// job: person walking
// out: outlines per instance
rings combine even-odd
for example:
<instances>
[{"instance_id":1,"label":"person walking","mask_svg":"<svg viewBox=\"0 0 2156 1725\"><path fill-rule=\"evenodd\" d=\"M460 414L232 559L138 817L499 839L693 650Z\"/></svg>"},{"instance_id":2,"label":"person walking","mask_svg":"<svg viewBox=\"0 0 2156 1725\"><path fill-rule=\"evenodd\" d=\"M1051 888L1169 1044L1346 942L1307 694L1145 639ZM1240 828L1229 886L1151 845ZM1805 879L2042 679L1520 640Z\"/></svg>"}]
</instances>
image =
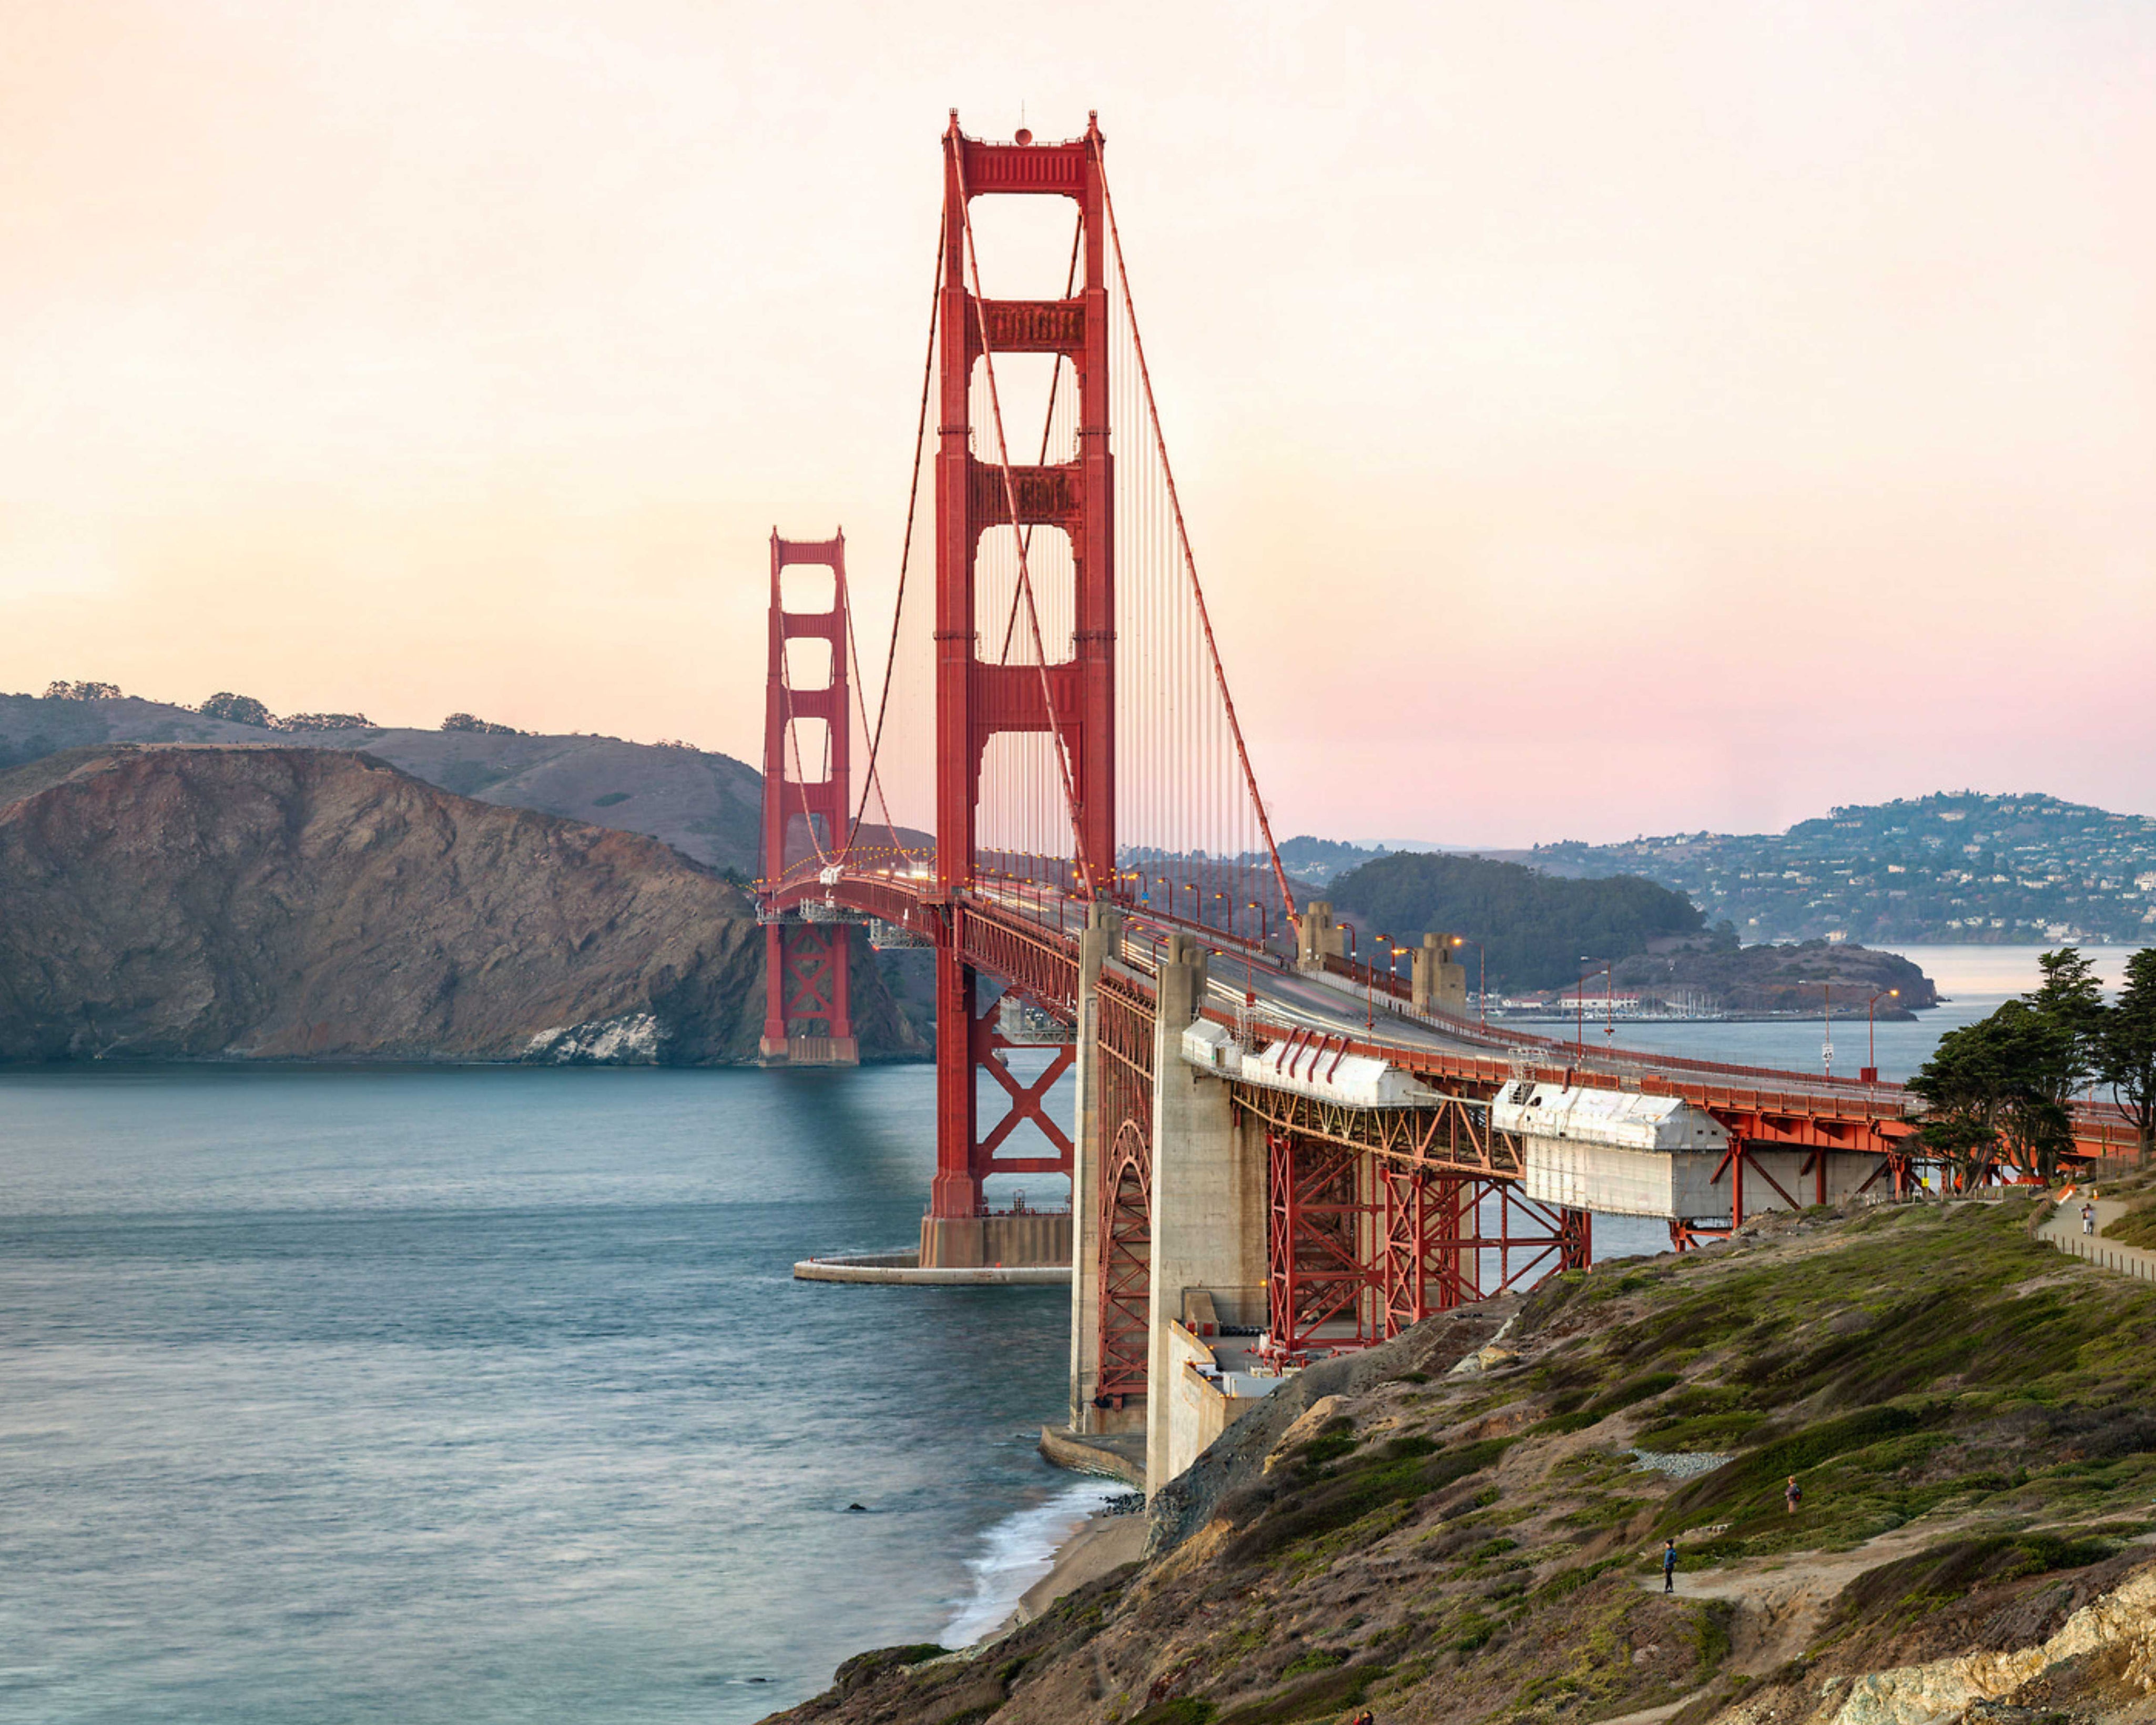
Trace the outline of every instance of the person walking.
<instances>
[{"instance_id":1,"label":"person walking","mask_svg":"<svg viewBox=\"0 0 2156 1725\"><path fill-rule=\"evenodd\" d=\"M2085 1203L2081 1212L2082 1232L2085 1235L2093 1235L2095 1232L2095 1213L2092 1204Z\"/></svg>"},{"instance_id":2,"label":"person walking","mask_svg":"<svg viewBox=\"0 0 2156 1725\"><path fill-rule=\"evenodd\" d=\"M1674 1594L1674 1576L1678 1559L1674 1538L1666 1540L1661 1560L1666 1594Z\"/></svg>"},{"instance_id":3,"label":"person walking","mask_svg":"<svg viewBox=\"0 0 2156 1725\"><path fill-rule=\"evenodd\" d=\"M1787 1513L1794 1515L1798 1510L1803 1494L1794 1474L1788 1476L1784 1494Z\"/></svg>"}]
</instances>

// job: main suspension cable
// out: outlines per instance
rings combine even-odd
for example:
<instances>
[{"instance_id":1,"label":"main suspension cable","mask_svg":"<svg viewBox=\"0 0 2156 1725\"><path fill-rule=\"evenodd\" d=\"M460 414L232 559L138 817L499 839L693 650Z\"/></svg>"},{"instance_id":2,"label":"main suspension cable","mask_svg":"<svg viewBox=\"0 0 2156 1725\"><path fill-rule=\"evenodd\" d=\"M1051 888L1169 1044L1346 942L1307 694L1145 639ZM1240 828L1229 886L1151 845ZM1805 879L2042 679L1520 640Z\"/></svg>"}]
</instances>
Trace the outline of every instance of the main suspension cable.
<instances>
[{"instance_id":1,"label":"main suspension cable","mask_svg":"<svg viewBox=\"0 0 2156 1725\"><path fill-rule=\"evenodd\" d=\"M881 806L892 850L900 849L895 822L880 780L880 754L896 661L919 495L927 411L932 392L945 257L945 213L939 210L937 254L910 490L889 649L860 802L844 847L849 853L863 820L871 788ZM855 644L851 606L848 606L848 646L858 674L860 661ZM856 675L855 698L867 729L865 699Z\"/></svg>"}]
</instances>

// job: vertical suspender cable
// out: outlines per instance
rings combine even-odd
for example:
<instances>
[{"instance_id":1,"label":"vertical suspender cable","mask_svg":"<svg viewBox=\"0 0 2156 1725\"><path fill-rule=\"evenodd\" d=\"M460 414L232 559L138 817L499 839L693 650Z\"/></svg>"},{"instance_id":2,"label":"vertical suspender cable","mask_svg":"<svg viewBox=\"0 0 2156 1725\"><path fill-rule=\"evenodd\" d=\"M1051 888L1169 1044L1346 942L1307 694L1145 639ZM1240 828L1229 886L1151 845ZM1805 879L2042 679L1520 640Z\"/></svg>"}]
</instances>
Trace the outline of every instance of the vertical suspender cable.
<instances>
[{"instance_id":1,"label":"vertical suspender cable","mask_svg":"<svg viewBox=\"0 0 2156 1725\"><path fill-rule=\"evenodd\" d=\"M1275 878L1288 915L1295 914L1295 901L1278 854L1218 653L1172 473L1136 318L1125 262L1103 162L1096 144L1093 157L1101 177L1103 205L1150 424L1163 473L1175 530L1214 677L1224 706L1245 786L1265 839Z\"/></svg>"}]
</instances>

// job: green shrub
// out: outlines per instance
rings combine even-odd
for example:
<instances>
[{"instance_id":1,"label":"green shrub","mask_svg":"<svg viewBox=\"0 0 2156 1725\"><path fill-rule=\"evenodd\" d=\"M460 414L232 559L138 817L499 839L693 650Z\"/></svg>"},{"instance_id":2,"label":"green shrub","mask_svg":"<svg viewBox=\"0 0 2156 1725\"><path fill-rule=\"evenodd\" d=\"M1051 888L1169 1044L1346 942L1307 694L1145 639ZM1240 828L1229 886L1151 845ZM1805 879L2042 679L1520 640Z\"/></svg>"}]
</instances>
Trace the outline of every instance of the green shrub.
<instances>
[{"instance_id":1,"label":"green shrub","mask_svg":"<svg viewBox=\"0 0 2156 1725\"><path fill-rule=\"evenodd\" d=\"M1712 1599L1697 1603L1691 1608L1693 1619L1692 1636L1700 1675L1711 1675L1728 1658L1732 1648L1732 1626L1734 1617L1734 1607L1729 1600Z\"/></svg>"},{"instance_id":2,"label":"green shrub","mask_svg":"<svg viewBox=\"0 0 2156 1725\"><path fill-rule=\"evenodd\" d=\"M1127 1725L1210 1725L1217 1712L1216 1706L1212 1702L1194 1697L1182 1697L1160 1702L1147 1708L1127 1722Z\"/></svg>"},{"instance_id":3,"label":"green shrub","mask_svg":"<svg viewBox=\"0 0 2156 1725\"><path fill-rule=\"evenodd\" d=\"M1320 1649L1306 1652L1283 1668L1281 1676L1286 1677L1320 1671L1330 1670L1345 1664L1348 1656L1345 1651Z\"/></svg>"},{"instance_id":4,"label":"green shrub","mask_svg":"<svg viewBox=\"0 0 2156 1725\"><path fill-rule=\"evenodd\" d=\"M1766 1416L1758 1412L1734 1410L1671 1420L1640 1433L1635 1442L1641 1450L1665 1453L1722 1450L1734 1448L1740 1440L1763 1423Z\"/></svg>"},{"instance_id":5,"label":"green shrub","mask_svg":"<svg viewBox=\"0 0 2156 1725\"><path fill-rule=\"evenodd\" d=\"M1665 1533L1676 1531L1703 1513L1741 1504L1756 1504L1778 1495L1774 1490L1785 1476L1802 1472L1834 1457L1923 1425L1924 1416L1908 1408L1891 1405L1866 1409L1817 1423L1775 1440L1686 1486L1673 1496L1656 1531Z\"/></svg>"},{"instance_id":6,"label":"green shrub","mask_svg":"<svg viewBox=\"0 0 2156 1725\"><path fill-rule=\"evenodd\" d=\"M1398 1459L1364 1456L1274 1504L1240 1535L1226 1556L1230 1563L1250 1563L1293 1545L1348 1526L1372 1511L1391 1503L1411 1502L1495 1464L1517 1437L1486 1440L1428 1455Z\"/></svg>"},{"instance_id":7,"label":"green shrub","mask_svg":"<svg viewBox=\"0 0 2156 1725\"><path fill-rule=\"evenodd\" d=\"M1964 1597L1978 1587L2060 1570L2082 1568L2107 1560L2117 1548L2108 1541L2092 1539L2071 1540L2050 1534L2025 1533L1952 1541L1864 1572L1845 1587L1836 1602L1832 1620L1837 1623L1872 1619L1885 1612L1907 1617Z\"/></svg>"},{"instance_id":8,"label":"green shrub","mask_svg":"<svg viewBox=\"0 0 2156 1725\"><path fill-rule=\"evenodd\" d=\"M1218 1725L1288 1725L1361 1706L1370 1686L1387 1676L1391 1667L1382 1665L1354 1665L1318 1674L1276 1696L1241 1706L1219 1718Z\"/></svg>"}]
</instances>

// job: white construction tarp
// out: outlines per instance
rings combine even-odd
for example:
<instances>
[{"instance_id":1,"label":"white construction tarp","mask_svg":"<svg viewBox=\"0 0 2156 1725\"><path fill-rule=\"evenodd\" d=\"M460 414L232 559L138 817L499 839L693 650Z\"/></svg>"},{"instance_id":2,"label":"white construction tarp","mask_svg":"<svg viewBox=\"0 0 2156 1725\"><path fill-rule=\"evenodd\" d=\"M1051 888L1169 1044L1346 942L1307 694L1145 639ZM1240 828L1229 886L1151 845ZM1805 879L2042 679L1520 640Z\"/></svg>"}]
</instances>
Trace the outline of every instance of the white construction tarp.
<instances>
[{"instance_id":1,"label":"white construction tarp","mask_svg":"<svg viewBox=\"0 0 2156 1725\"><path fill-rule=\"evenodd\" d=\"M1646 1095L1611 1088L1564 1086L1517 1080L1503 1087L1491 1104L1490 1120L1494 1129L1530 1137L1645 1152L1711 1151L1718 1155L1727 1145L1729 1133L1707 1113L1678 1098Z\"/></svg>"},{"instance_id":2,"label":"white construction tarp","mask_svg":"<svg viewBox=\"0 0 2156 1725\"><path fill-rule=\"evenodd\" d=\"M1415 1080L1413 1075L1378 1057L1349 1055L1306 1042L1277 1041L1255 1053L1244 1050L1224 1026L1202 1019L1183 1031L1181 1052L1186 1062L1219 1076L1354 1107L1424 1107L1435 1106L1443 1098Z\"/></svg>"},{"instance_id":3,"label":"white construction tarp","mask_svg":"<svg viewBox=\"0 0 2156 1725\"><path fill-rule=\"evenodd\" d=\"M1527 1197L1549 1204L1605 1214L1693 1219L1729 1215L1732 1187L1727 1172L1715 1181L1723 1158L1720 1152L1641 1151L1527 1135L1524 1138L1522 1189Z\"/></svg>"}]
</instances>

